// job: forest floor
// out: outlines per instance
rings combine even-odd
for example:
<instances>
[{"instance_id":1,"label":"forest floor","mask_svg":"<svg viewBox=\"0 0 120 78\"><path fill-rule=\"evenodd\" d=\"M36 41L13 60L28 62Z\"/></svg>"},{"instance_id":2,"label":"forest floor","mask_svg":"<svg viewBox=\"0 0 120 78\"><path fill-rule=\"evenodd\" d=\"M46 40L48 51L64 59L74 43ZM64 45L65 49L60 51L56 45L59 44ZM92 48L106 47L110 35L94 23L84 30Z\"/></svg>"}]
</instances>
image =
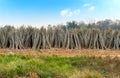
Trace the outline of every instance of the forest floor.
<instances>
[{"instance_id":1,"label":"forest floor","mask_svg":"<svg viewBox=\"0 0 120 78\"><path fill-rule=\"evenodd\" d=\"M100 56L104 57L107 56L116 57L116 56L120 57L120 50L115 50L109 49L105 50L91 49L65 49L54 48L50 49L35 49L37 50L31 49L20 49L22 50L16 49L0 49L0 54L7 54L12 53L19 54L32 55L36 55L34 56L38 55L49 56L53 55L66 56L77 56L81 55L94 56Z\"/></svg>"}]
</instances>

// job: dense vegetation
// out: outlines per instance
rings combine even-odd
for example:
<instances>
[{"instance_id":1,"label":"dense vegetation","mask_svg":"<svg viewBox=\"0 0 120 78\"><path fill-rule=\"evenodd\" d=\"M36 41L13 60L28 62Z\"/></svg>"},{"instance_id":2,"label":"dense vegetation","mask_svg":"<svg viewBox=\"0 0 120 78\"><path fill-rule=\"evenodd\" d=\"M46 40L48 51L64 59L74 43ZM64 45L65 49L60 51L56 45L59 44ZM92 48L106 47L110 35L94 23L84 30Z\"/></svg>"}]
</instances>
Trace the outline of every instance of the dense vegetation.
<instances>
[{"instance_id":1,"label":"dense vegetation","mask_svg":"<svg viewBox=\"0 0 120 78\"><path fill-rule=\"evenodd\" d=\"M75 49L79 49L84 48L89 49L87 48L94 49L120 49L120 22L119 20L112 22L114 21L108 20L104 20L106 21L99 21L96 23L92 23L86 24L83 22L77 23L74 21L72 22L68 22L67 25L63 25L51 26L49 24L48 28L41 27L39 30L39 28L35 28L30 26L29 27L25 27L23 26L19 28L15 28L12 26L5 26L0 28L0 48L12 48L17 49L32 48L36 49L43 48L41 49L50 48L60 48Z\"/></svg>"},{"instance_id":2,"label":"dense vegetation","mask_svg":"<svg viewBox=\"0 0 120 78\"><path fill-rule=\"evenodd\" d=\"M0 78L119 78L120 76L120 59L118 57L114 57L112 60L111 57L106 57L104 58L92 56L79 56L69 57L61 56L63 57L57 56L36 56L38 57L25 55L17 54L19 55L13 54L8 54L4 55L0 55Z\"/></svg>"}]
</instances>

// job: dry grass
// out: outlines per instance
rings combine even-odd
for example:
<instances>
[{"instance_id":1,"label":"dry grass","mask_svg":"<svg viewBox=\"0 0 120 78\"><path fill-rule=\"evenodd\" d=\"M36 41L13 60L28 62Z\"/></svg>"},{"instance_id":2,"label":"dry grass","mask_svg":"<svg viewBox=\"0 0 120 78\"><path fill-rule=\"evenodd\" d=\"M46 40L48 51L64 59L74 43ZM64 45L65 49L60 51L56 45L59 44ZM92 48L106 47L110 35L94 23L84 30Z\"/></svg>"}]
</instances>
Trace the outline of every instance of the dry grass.
<instances>
[{"instance_id":1,"label":"dry grass","mask_svg":"<svg viewBox=\"0 0 120 78\"><path fill-rule=\"evenodd\" d=\"M58 55L71 56L82 55L86 55L90 56L93 55L94 57L94 55L98 56L102 56L100 55L105 56L120 56L120 50L109 50L111 49L105 50L91 49L77 49L73 50L67 49L62 49L55 48L51 49L50 50L48 49L40 50L44 53L41 54L48 55Z\"/></svg>"},{"instance_id":2,"label":"dry grass","mask_svg":"<svg viewBox=\"0 0 120 78\"><path fill-rule=\"evenodd\" d=\"M38 73L30 72L28 75L28 77L24 76L14 76L14 78L29 78L27 77L32 78L38 78L40 77L36 74Z\"/></svg>"},{"instance_id":3,"label":"dry grass","mask_svg":"<svg viewBox=\"0 0 120 78\"><path fill-rule=\"evenodd\" d=\"M96 71L92 71L87 69L82 70L84 71L79 71L78 73L78 71L70 77L68 78L103 78L101 74L100 73Z\"/></svg>"},{"instance_id":4,"label":"dry grass","mask_svg":"<svg viewBox=\"0 0 120 78\"><path fill-rule=\"evenodd\" d=\"M100 56L104 57L108 56L115 57L117 56L120 57L120 50L111 50L109 49L105 50L91 49L73 49L75 50L69 49L65 49L59 48L61 49L57 48L53 48L51 49L41 49L37 50L31 49L20 49L22 50L16 49L0 49L0 54L8 54L12 53L19 54L31 55L34 56L32 55L36 56L41 55L48 56L52 55L67 56L73 56L80 55L95 56Z\"/></svg>"}]
</instances>

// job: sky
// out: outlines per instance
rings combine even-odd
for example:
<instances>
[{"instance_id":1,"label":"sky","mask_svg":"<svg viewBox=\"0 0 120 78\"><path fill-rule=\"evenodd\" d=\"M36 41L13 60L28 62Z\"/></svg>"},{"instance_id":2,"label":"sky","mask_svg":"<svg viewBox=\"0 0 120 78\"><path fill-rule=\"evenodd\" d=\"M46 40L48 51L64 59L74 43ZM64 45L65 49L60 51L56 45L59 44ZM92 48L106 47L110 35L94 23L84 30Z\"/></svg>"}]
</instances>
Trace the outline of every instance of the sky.
<instances>
[{"instance_id":1,"label":"sky","mask_svg":"<svg viewBox=\"0 0 120 78\"><path fill-rule=\"evenodd\" d=\"M63 24L68 21L74 21L72 20L79 21L84 21L86 22L95 21L107 19L120 19L120 0L0 0L0 25L28 25L41 26L51 24Z\"/></svg>"}]
</instances>

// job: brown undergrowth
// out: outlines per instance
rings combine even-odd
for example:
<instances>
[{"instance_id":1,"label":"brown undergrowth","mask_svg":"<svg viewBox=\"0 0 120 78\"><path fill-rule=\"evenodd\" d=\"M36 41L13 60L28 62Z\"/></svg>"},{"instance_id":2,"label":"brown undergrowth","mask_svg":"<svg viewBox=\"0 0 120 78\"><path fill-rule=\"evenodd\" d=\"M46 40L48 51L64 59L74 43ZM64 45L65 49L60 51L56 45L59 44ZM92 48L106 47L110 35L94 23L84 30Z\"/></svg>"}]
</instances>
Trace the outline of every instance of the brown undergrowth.
<instances>
[{"instance_id":1,"label":"brown undergrowth","mask_svg":"<svg viewBox=\"0 0 120 78\"><path fill-rule=\"evenodd\" d=\"M120 50L115 50L109 49L105 50L95 49L68 49L56 48L52 48L50 49L36 49L38 50L30 49L0 49L0 54L6 54L13 53L18 54L33 55L35 56L40 55L48 56L52 55L67 56L76 56L79 55L77 56L81 55L96 56L103 56L101 57L109 56L113 57L117 56L120 57Z\"/></svg>"}]
</instances>

